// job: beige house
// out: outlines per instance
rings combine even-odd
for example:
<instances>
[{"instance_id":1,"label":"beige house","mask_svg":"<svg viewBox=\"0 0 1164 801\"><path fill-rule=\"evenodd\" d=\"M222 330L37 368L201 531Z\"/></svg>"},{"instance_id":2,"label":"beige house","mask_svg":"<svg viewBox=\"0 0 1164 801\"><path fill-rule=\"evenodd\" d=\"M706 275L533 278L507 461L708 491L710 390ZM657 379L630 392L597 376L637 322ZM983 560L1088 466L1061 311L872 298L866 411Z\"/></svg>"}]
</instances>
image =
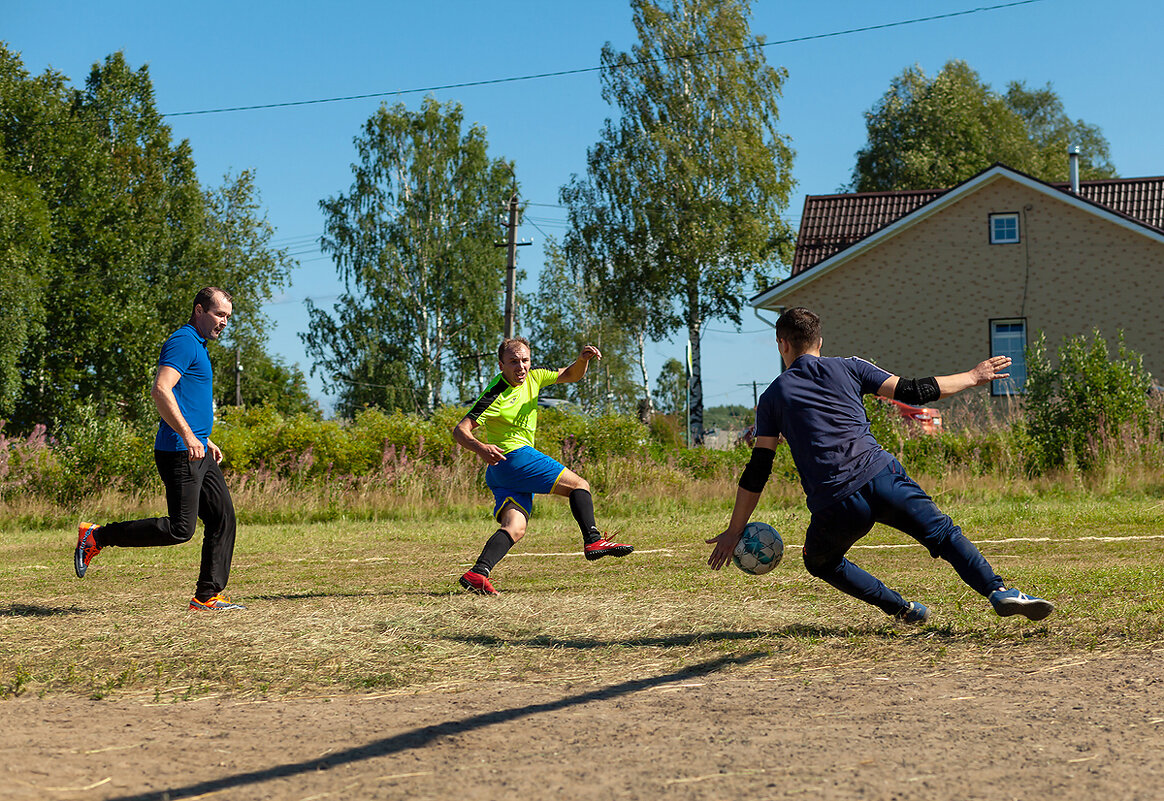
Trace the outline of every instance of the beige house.
<instances>
[{"instance_id":1,"label":"beige house","mask_svg":"<svg viewBox=\"0 0 1164 801\"><path fill-rule=\"evenodd\" d=\"M1064 337L1099 330L1113 349L1121 329L1129 346L1143 354L1146 366L1157 378L1164 378L1164 178L1118 179L1053 186L998 164L951 189L819 196L806 198L791 277L749 300L759 317L770 324L784 307L807 306L823 316L824 355L861 355L895 374L910 376L942 374L968 369L988 355L1003 354L1013 357L1012 385L978 389L998 395L1021 389L1025 378L1024 349L1045 331L1052 355Z\"/></svg>"}]
</instances>

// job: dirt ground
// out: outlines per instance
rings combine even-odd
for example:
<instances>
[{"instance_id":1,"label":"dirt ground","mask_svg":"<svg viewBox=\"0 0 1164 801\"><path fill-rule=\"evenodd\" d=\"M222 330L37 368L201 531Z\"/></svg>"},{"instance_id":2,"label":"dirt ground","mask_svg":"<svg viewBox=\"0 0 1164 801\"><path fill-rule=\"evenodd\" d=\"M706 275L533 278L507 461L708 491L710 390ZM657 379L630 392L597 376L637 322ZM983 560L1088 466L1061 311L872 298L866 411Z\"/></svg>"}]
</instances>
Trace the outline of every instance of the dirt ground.
<instances>
[{"instance_id":1,"label":"dirt ground","mask_svg":"<svg viewBox=\"0 0 1164 801\"><path fill-rule=\"evenodd\" d=\"M22 697L0 703L0 797L7 799L483 799L919 799L1089 799L1164 799L1164 652L1102 654L1088 652L1036 664L1007 655L964 666L881 665L858 660L851 666L779 675L779 663L731 657L671 673L573 684L509 683L436 691L277 700L207 699L162 705L128 698L95 701L66 696Z\"/></svg>"}]
</instances>

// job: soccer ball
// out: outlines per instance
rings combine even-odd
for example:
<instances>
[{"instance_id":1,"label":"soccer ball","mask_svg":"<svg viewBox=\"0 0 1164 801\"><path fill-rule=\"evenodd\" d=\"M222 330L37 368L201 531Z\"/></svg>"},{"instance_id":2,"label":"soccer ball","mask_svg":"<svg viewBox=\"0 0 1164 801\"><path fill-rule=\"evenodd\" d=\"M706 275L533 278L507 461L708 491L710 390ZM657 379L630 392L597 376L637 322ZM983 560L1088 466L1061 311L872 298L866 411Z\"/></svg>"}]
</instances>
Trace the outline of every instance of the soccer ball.
<instances>
[{"instance_id":1,"label":"soccer ball","mask_svg":"<svg viewBox=\"0 0 1164 801\"><path fill-rule=\"evenodd\" d=\"M746 527L733 553L733 562L740 570L752 575L762 575L776 567L782 559L784 547L781 537L774 528L764 522L752 521Z\"/></svg>"}]
</instances>

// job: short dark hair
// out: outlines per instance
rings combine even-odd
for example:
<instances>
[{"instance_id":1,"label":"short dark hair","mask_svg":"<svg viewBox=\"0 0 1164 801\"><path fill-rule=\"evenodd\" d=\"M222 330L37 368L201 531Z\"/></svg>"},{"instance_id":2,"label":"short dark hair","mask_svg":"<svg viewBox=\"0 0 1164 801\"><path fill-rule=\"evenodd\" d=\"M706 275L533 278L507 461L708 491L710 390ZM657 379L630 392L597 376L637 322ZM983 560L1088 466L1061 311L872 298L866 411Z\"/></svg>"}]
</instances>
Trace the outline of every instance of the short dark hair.
<instances>
[{"instance_id":1,"label":"short dark hair","mask_svg":"<svg viewBox=\"0 0 1164 801\"><path fill-rule=\"evenodd\" d=\"M508 338L503 340L498 349L498 358L499 364L503 359L506 351L513 348L518 345L524 346L528 351L532 351L529 341L523 337Z\"/></svg>"},{"instance_id":2,"label":"short dark hair","mask_svg":"<svg viewBox=\"0 0 1164 801\"><path fill-rule=\"evenodd\" d=\"M820 317L809 309L802 307L796 307L786 310L781 314L776 323L776 335L778 339L783 339L799 352L816 346L821 340L821 324Z\"/></svg>"},{"instance_id":3,"label":"short dark hair","mask_svg":"<svg viewBox=\"0 0 1164 801\"><path fill-rule=\"evenodd\" d=\"M219 297L228 302L232 301L232 296L226 291L216 287L208 286L199 290L194 299L192 306L192 315L193 313L193 308L201 305L204 311L209 311Z\"/></svg>"}]
</instances>

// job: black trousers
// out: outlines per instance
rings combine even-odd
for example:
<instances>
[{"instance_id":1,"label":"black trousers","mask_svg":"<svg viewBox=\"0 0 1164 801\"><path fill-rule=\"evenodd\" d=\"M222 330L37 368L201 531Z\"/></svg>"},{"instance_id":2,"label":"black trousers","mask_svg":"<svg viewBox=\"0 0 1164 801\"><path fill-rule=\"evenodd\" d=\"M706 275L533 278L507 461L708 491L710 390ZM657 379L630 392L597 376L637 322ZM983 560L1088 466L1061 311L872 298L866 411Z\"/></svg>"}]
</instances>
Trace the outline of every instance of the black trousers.
<instances>
[{"instance_id":1,"label":"black trousers","mask_svg":"<svg viewBox=\"0 0 1164 801\"><path fill-rule=\"evenodd\" d=\"M166 490L168 517L109 523L98 530L97 541L100 546L145 547L176 545L190 541L195 533L197 518L204 522L204 535L200 571L195 594L202 601L223 591L227 584L236 536L236 519L232 500L219 466L209 454L198 460L190 460L186 451L155 451L155 461Z\"/></svg>"}]
</instances>

